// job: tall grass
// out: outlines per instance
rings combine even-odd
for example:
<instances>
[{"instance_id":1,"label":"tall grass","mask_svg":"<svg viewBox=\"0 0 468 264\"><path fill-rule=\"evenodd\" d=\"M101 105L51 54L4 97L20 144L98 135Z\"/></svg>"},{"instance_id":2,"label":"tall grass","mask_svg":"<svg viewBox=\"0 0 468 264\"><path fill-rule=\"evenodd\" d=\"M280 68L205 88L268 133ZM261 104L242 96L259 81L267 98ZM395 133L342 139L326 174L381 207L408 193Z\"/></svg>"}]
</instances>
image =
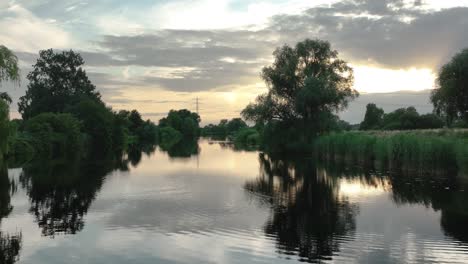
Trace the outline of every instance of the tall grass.
<instances>
[{"instance_id":1,"label":"tall grass","mask_svg":"<svg viewBox=\"0 0 468 264\"><path fill-rule=\"evenodd\" d=\"M385 169L412 172L416 172L422 174L433 174L454 173L458 172L468 175L468 133L463 130L458 131L446 130L421 130L423 131L393 132L351 132L331 134L324 136L318 138L315 143L315 148L316 152L320 158L328 160L343 161L356 164L364 165L373 164L379 169Z\"/></svg>"}]
</instances>

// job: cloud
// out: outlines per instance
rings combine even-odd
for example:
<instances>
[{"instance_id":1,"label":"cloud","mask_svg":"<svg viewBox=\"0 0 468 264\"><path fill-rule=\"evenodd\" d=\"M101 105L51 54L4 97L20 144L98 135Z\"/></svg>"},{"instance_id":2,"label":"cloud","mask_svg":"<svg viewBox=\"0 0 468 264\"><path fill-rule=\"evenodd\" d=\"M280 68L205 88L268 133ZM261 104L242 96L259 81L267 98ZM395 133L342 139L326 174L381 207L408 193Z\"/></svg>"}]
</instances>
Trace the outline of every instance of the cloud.
<instances>
[{"instance_id":1,"label":"cloud","mask_svg":"<svg viewBox=\"0 0 468 264\"><path fill-rule=\"evenodd\" d=\"M9 5L8 8L0 9L0 43L9 47L11 47L16 51L25 51L34 52L40 49L55 47L53 48L62 48L69 47L71 42L71 38L69 34L54 24L52 23L48 23L44 20L39 18L28 10L19 5Z\"/></svg>"},{"instance_id":2,"label":"cloud","mask_svg":"<svg viewBox=\"0 0 468 264\"><path fill-rule=\"evenodd\" d=\"M64 49L77 46L71 35L80 37L87 45L80 45L80 51L86 62L87 72L106 100L116 105L129 105L132 101L147 113L167 111L170 104L143 101L152 96L160 101L183 101L176 98L181 94L192 97L194 92L198 94L214 94L208 104L214 108L226 105L230 100L236 103L228 109L233 111L248 103L265 87L259 75L262 67L271 63L273 49L284 44L292 45L306 38L328 39L341 56L356 67L356 84L378 90L421 89L429 88L439 67L467 45L468 10L461 1L411 0L346 0L340 1L324 0L311 6L309 1L295 0L278 3L246 0L240 4L227 1L213 2L209 0L158 2L154 1L120 4L112 0L91 5L78 0L60 1L55 0L31 1L17 0L15 5L0 10L0 42L12 47L18 54L23 64L28 65L32 64L39 49L54 47ZM383 80L366 78L373 73L379 73ZM226 93L237 93L237 98L222 95ZM401 98L387 97L390 103ZM412 78L413 73L418 73L418 78ZM384 79L394 79L383 84Z\"/></svg>"}]
</instances>

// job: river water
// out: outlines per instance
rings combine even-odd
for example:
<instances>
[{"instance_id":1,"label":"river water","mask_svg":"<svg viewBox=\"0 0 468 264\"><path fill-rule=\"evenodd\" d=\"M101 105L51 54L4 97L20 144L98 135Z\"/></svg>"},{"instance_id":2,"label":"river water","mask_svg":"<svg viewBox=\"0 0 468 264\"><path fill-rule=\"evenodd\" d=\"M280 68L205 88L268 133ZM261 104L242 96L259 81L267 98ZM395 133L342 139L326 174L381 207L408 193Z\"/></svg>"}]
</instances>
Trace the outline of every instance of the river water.
<instances>
[{"instance_id":1,"label":"river water","mask_svg":"<svg viewBox=\"0 0 468 264\"><path fill-rule=\"evenodd\" d=\"M157 149L142 153L135 151L117 162L92 161L84 162L43 161L30 164L23 168L0 171L0 259L7 263L254 263L295 263L299 262L324 263L468 263L468 186L465 181L454 177L442 178L423 178L391 175L357 168L349 168L336 164L319 164L311 158L278 158L257 152L240 151L225 143L201 140L196 144L188 144L168 152Z\"/></svg>"}]
</instances>

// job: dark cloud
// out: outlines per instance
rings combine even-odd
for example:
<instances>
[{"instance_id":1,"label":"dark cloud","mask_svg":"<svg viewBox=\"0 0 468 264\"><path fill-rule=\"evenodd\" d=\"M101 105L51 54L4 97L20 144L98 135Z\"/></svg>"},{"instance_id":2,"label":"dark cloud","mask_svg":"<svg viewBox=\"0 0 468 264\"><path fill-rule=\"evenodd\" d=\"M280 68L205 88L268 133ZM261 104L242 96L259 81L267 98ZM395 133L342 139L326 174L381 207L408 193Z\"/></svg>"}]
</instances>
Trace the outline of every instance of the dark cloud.
<instances>
[{"instance_id":1,"label":"dark cloud","mask_svg":"<svg viewBox=\"0 0 468 264\"><path fill-rule=\"evenodd\" d=\"M312 8L300 15L293 16L285 15L275 17L272 22L272 28L276 29L282 37L291 40L288 42L295 42L305 37L315 37L329 40L345 57L354 62L363 63L373 63L384 67L395 68L425 67L435 70L455 53L468 45L468 35L464 29L468 26L468 8L460 7L433 12L429 12L416 7L422 3L418 2L409 7L404 7L400 1L382 1L358 0L341 2L328 7Z\"/></svg>"}]
</instances>

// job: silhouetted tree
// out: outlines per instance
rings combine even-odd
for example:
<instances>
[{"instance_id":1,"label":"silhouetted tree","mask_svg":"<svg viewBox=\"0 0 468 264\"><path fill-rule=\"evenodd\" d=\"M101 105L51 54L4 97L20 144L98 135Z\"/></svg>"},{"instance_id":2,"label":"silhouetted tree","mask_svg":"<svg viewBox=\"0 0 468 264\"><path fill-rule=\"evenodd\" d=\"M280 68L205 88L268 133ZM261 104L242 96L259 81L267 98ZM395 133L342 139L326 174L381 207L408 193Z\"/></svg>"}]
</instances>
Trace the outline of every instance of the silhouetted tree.
<instances>
[{"instance_id":1,"label":"silhouetted tree","mask_svg":"<svg viewBox=\"0 0 468 264\"><path fill-rule=\"evenodd\" d=\"M365 117L363 122L361 123L360 128L362 130L366 130L379 129L382 123L384 114L384 110L382 108L378 108L375 104L371 103L372 104L367 104L366 109Z\"/></svg>"},{"instance_id":2,"label":"silhouetted tree","mask_svg":"<svg viewBox=\"0 0 468 264\"><path fill-rule=\"evenodd\" d=\"M274 51L275 60L272 66L265 67L262 72L262 76L269 88L268 92L258 97L255 103L250 104L241 112L245 119L257 122L266 122L274 120L286 121L299 119L310 121L319 121L322 113L331 113L345 108L350 100L358 96L357 90L352 89L353 79L353 71L346 62L338 58L338 52L331 49L330 43L325 41L307 39L297 44L294 49L286 45ZM314 123L319 128L321 124Z\"/></svg>"},{"instance_id":3,"label":"silhouetted tree","mask_svg":"<svg viewBox=\"0 0 468 264\"><path fill-rule=\"evenodd\" d=\"M257 97L256 102L250 104L242 111L242 115L246 120L258 123L267 123L272 126L264 131L272 131L271 134L264 133L265 144L271 146L277 143L276 150L282 150L293 149L292 142L302 142L296 145L304 147L311 143L311 139L319 133L331 130L335 124L335 113L347 107L349 101L358 96L358 92L352 88L354 78L352 68L348 66L346 62L338 58L338 52L331 49L330 42L306 39L298 44L293 48L286 45L278 49L273 53L275 58L273 65L263 69L262 76L268 87L268 92Z\"/></svg>"},{"instance_id":4,"label":"silhouetted tree","mask_svg":"<svg viewBox=\"0 0 468 264\"><path fill-rule=\"evenodd\" d=\"M80 54L73 52L72 50L55 53L52 49L40 51L39 58L33 68L27 77L29 81L26 94L20 98L19 107L19 111L22 115L23 119L27 119L41 113L47 112L60 113L77 104L81 100L88 99L100 104L103 104L100 98L100 94L96 91L96 87L92 84L83 68L84 62Z\"/></svg>"},{"instance_id":5,"label":"silhouetted tree","mask_svg":"<svg viewBox=\"0 0 468 264\"><path fill-rule=\"evenodd\" d=\"M436 114L445 116L450 125L455 119L461 118L468 122L468 49L464 49L453 57L451 61L443 66L440 71L437 80L437 88L432 93L431 100L434 105Z\"/></svg>"}]
</instances>

